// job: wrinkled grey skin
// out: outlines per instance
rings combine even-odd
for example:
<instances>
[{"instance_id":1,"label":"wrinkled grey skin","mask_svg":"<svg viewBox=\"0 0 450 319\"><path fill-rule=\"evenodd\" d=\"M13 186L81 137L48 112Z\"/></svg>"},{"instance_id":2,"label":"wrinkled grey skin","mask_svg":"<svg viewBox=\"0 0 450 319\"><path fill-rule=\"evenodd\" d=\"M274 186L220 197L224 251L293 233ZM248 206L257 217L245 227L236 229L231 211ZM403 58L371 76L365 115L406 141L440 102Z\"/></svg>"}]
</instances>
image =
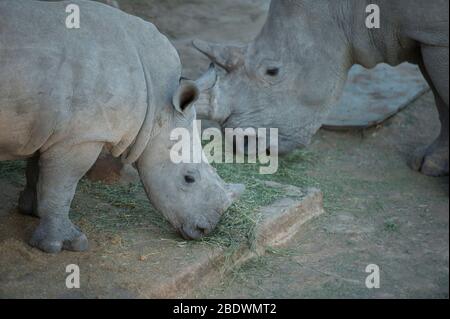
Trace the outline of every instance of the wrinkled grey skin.
<instances>
[{"instance_id":1,"label":"wrinkled grey skin","mask_svg":"<svg viewBox=\"0 0 450 319\"><path fill-rule=\"evenodd\" d=\"M62 249L81 251L88 249L87 237L69 220L68 214L78 181L95 162L103 146L107 146L115 156L122 156L126 162L135 163L150 200L186 239L198 238L212 231L222 214L243 189L241 185L226 185L209 164L173 164L169 157L169 149L175 141L170 141L169 132L176 127L192 128L195 111L192 106L199 94L197 82L180 82L181 68L178 54L168 40L151 24L105 5L89 1L77 0L52 3L22 0L0 0L0 160L28 159L27 185L18 203L22 212L40 217L40 223L31 238L31 244L46 252L57 253ZM81 10L81 29L71 30L65 28L65 8L70 3L78 4ZM199 81L199 85L215 82L203 78Z\"/></svg>"},{"instance_id":2,"label":"wrinkled grey skin","mask_svg":"<svg viewBox=\"0 0 450 319\"><path fill-rule=\"evenodd\" d=\"M268 20L257 38L247 46L239 47L212 44L195 40L194 45L228 72L220 78L213 90L201 98L197 106L199 117L213 119L224 127L279 127L280 134L279 153L284 153L309 144L311 138L321 126L325 117L341 96L349 69L356 63L371 69L383 61L394 66L406 61L419 64L435 95L442 125L441 134L431 146L417 151L411 163L413 168L431 176L448 175L449 68L448 63L449 45L448 0L435 0L429 1L413 0L272 0ZM381 12L381 29L366 29L366 6L372 3L379 5Z\"/></svg>"}]
</instances>

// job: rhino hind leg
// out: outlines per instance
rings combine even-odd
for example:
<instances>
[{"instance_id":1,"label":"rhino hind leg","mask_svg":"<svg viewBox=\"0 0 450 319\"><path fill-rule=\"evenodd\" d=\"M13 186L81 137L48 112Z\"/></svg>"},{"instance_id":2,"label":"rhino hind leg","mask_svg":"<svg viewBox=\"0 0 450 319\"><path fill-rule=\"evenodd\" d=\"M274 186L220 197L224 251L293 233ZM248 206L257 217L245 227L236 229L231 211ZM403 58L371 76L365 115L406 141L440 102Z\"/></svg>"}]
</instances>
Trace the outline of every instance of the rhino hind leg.
<instances>
[{"instance_id":1,"label":"rhino hind leg","mask_svg":"<svg viewBox=\"0 0 450 319\"><path fill-rule=\"evenodd\" d=\"M29 215L33 216L38 217L37 208L37 191L36 191L39 173L39 153L37 153L27 161L26 176L26 184L25 189L21 192L19 200L19 212L25 215Z\"/></svg>"},{"instance_id":2,"label":"rhino hind leg","mask_svg":"<svg viewBox=\"0 0 450 319\"><path fill-rule=\"evenodd\" d=\"M448 48L442 48L438 47L434 48L428 47L424 47L422 50L424 60L421 68L423 73L434 93L441 124L441 130L440 134L437 138L430 146L419 148L415 153L411 161L411 167L415 170L419 171L426 175L436 177L449 175L449 83Z\"/></svg>"},{"instance_id":3,"label":"rhino hind leg","mask_svg":"<svg viewBox=\"0 0 450 319\"><path fill-rule=\"evenodd\" d=\"M40 223L31 238L30 243L33 246L49 253L57 253L62 250L79 251L84 251L88 249L88 241L86 236L69 220L69 212L71 203L75 193L78 182L94 163L101 151L102 145L98 143L89 143L80 145L73 147L65 147L63 146L55 147L41 154L39 161L39 178L37 184L37 211L40 217Z\"/></svg>"}]
</instances>

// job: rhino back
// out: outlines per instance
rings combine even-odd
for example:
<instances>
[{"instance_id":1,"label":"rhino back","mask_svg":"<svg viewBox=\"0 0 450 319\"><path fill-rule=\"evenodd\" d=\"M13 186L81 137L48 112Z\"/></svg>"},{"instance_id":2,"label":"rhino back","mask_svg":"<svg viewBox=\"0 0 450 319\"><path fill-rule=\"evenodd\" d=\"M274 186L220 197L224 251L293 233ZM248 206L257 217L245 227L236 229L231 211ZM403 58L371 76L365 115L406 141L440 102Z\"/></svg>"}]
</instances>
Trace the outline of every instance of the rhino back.
<instances>
[{"instance_id":1,"label":"rhino back","mask_svg":"<svg viewBox=\"0 0 450 319\"><path fill-rule=\"evenodd\" d=\"M180 67L178 55L165 37L151 24L115 9L94 2L81 0L56 2L45 2L21 0L0 0L0 149L5 154L18 157L30 155L39 149L46 148L63 139L71 139L75 142L98 141L115 144L125 139L132 141L141 127L148 105L150 91L161 96L151 96L153 102L167 97L158 92L172 86L175 78L179 77ZM66 24L66 7L70 4L76 4L80 7L81 29L67 29Z\"/></svg>"}]
</instances>

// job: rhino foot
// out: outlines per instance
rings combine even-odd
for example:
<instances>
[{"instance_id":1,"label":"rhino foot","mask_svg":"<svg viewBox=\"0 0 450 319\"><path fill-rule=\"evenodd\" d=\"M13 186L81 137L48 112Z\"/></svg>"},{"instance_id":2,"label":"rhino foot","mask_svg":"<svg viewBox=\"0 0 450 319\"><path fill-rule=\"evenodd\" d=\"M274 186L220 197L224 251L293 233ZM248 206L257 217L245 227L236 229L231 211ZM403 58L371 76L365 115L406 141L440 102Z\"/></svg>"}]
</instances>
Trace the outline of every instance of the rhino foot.
<instances>
[{"instance_id":1,"label":"rhino foot","mask_svg":"<svg viewBox=\"0 0 450 319\"><path fill-rule=\"evenodd\" d=\"M425 148L419 148L414 154L410 164L411 168L424 174L428 176L434 177L449 176L449 151L448 146L433 144L432 146Z\"/></svg>"},{"instance_id":2,"label":"rhino foot","mask_svg":"<svg viewBox=\"0 0 450 319\"><path fill-rule=\"evenodd\" d=\"M36 192L27 188L22 192L20 194L18 207L20 213L26 215L37 217L39 217L36 207Z\"/></svg>"},{"instance_id":3,"label":"rhino foot","mask_svg":"<svg viewBox=\"0 0 450 319\"><path fill-rule=\"evenodd\" d=\"M79 252L88 250L88 241L86 235L81 232L70 220L66 219L63 220L54 218L49 218L47 219L41 219L41 222L33 234L30 241L30 245L48 253L58 253L62 250L66 250Z\"/></svg>"}]
</instances>

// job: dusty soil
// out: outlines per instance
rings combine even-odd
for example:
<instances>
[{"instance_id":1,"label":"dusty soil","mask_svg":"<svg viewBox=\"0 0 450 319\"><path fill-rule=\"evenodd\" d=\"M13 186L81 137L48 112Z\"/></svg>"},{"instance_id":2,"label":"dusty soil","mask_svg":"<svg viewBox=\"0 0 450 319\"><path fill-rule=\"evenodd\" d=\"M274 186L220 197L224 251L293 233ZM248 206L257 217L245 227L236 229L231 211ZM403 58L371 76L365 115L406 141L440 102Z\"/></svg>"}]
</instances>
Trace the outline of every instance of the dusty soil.
<instances>
[{"instance_id":1,"label":"dusty soil","mask_svg":"<svg viewBox=\"0 0 450 319\"><path fill-rule=\"evenodd\" d=\"M429 178L409 170L406 164L407 157L416 147L430 142L437 133L439 126L431 95L427 94L397 116L378 128L364 131L338 133L321 131L307 152L300 152L283 159L279 173L269 179L287 184L318 187L324 192L327 214L306 225L288 248L273 250L272 254L248 263L228 276L221 284L195 292L191 297L221 297L296 298L300 297L365 298L448 297L449 217L449 178ZM21 166L8 168L3 163L0 179L0 297L153 297L146 293L152 286L152 281L170 277L179 265L188 267L190 262L207 255L212 243L184 243L149 206L139 186L106 187L83 181L74 204L72 214L74 220L87 232L93 248L89 254L73 254L65 252L58 256L48 256L28 247L25 243L37 221L17 214L16 205L18 194L23 184ZM208 62L189 47L190 39L197 38L215 40L245 41L255 35L264 21L268 0L192 0L188 1L176 0L124 0L118 1L123 9L152 21L174 41L182 56L186 75L194 77L207 67ZM248 207L279 195L258 187L248 168L223 168L219 171L227 180L242 179L250 188L250 195L234 208L234 213L250 211ZM86 276L81 278L84 290L68 292L64 286L65 275L64 266L68 263L80 264ZM381 267L381 289L369 290L364 286L366 265L374 263ZM223 245L223 237L214 240Z\"/></svg>"}]
</instances>

